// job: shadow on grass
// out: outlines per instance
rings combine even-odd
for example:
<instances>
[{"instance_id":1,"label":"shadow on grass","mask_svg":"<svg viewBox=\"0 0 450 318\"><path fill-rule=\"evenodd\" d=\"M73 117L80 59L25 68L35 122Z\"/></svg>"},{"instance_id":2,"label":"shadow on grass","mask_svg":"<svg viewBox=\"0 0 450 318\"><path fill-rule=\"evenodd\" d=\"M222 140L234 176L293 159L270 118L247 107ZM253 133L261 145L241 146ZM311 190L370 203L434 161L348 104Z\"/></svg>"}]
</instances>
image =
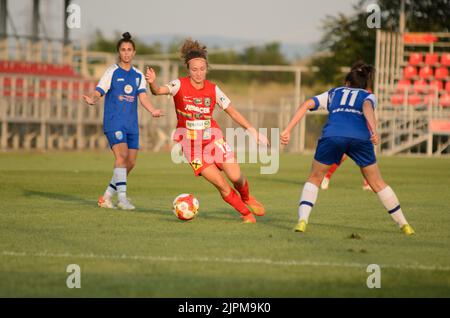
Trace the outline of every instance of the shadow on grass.
<instances>
[{"instance_id":1,"label":"shadow on grass","mask_svg":"<svg viewBox=\"0 0 450 318\"><path fill-rule=\"evenodd\" d=\"M45 192L41 191L29 190L24 190L24 196L27 197L34 197L32 196L40 197L52 200L81 204L86 206L95 207L96 207L96 201L78 197L76 196L64 193Z\"/></svg>"},{"instance_id":2,"label":"shadow on grass","mask_svg":"<svg viewBox=\"0 0 450 318\"><path fill-rule=\"evenodd\" d=\"M391 234L395 232L395 231L391 229L392 230L385 229L387 230L381 229L376 229L368 227L362 228L364 227L358 227L345 225L339 224L332 224L316 223L312 222L314 223L310 223L310 226L326 227L334 229L345 229L351 231L359 231L372 232L383 233L387 233Z\"/></svg>"},{"instance_id":3,"label":"shadow on grass","mask_svg":"<svg viewBox=\"0 0 450 318\"><path fill-rule=\"evenodd\" d=\"M249 179L252 180L259 180L269 182L273 182L277 183L294 185L299 186L303 186L305 182L292 179L276 178L269 177L265 176L250 176Z\"/></svg>"}]
</instances>

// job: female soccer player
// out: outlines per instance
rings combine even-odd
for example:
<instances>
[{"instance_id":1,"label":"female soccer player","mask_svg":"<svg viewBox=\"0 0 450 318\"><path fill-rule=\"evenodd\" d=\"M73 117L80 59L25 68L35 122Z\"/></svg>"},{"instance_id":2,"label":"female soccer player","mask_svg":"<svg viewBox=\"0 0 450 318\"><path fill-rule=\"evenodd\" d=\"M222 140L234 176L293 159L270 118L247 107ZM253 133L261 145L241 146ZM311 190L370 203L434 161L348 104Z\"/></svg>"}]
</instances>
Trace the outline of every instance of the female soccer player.
<instances>
[{"instance_id":1,"label":"female soccer player","mask_svg":"<svg viewBox=\"0 0 450 318\"><path fill-rule=\"evenodd\" d=\"M231 205L241 214L244 223L255 223L256 219L251 212L258 216L265 215L265 207L249 194L249 185L247 180L241 172L233 152L225 140L217 123L212 117L216 104L222 109L238 124L249 131L258 143L267 144L267 139L256 131L250 124L232 105L228 97L222 92L218 86L206 80L208 67L206 46L187 38L181 49L181 55L187 67L189 75L172 81L164 86L158 86L155 81L156 75L153 69L149 68L146 73L146 78L154 95L169 95L173 96L178 122L174 136L174 140L181 143L184 155L190 163L195 175L203 177L217 188L225 202ZM239 195L231 188L221 171L225 173L226 177L232 182Z\"/></svg>"},{"instance_id":2,"label":"female soccer player","mask_svg":"<svg viewBox=\"0 0 450 318\"><path fill-rule=\"evenodd\" d=\"M318 196L318 188L331 165L340 163L343 154L348 155L360 167L362 174L366 179L402 232L408 235L414 234L414 230L407 222L403 214L398 200L394 192L383 180L376 162L373 144L377 144L379 140L374 109L376 105L375 96L366 90L373 78L374 68L363 63L356 63L345 78L345 87L334 88L324 93L309 99L300 106L286 128L282 133L280 138L282 144L288 144L291 131L308 110L313 111L325 106L329 112L328 120L323 130L317 146L310 174L304 186L299 205L299 220L294 230L300 232L305 232L309 216Z\"/></svg>"},{"instance_id":3,"label":"female soccer player","mask_svg":"<svg viewBox=\"0 0 450 318\"><path fill-rule=\"evenodd\" d=\"M155 109L146 93L146 83L144 75L131 64L136 52L134 43L127 31L118 42L117 47L119 62L109 67L101 78L94 92L89 95L83 95L84 101L90 105L95 105L101 97L105 95L103 128L115 158L113 176L103 196L98 199L98 206L104 208L115 208L111 200L116 191L118 195L118 209L131 210L135 209L126 196L127 182L127 176L135 165L139 146L139 134L137 108L137 102L138 98L144 108L151 113L154 118L162 115L161 110Z\"/></svg>"}]
</instances>

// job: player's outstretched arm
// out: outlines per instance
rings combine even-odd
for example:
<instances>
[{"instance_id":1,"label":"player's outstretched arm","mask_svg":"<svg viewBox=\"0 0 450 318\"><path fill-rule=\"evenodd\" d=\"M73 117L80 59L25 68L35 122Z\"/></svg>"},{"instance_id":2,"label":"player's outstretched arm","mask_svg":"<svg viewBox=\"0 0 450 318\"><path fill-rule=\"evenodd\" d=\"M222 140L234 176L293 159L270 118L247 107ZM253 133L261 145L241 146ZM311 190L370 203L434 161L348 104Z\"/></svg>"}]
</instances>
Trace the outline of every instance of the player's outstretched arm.
<instances>
[{"instance_id":1,"label":"player's outstretched arm","mask_svg":"<svg viewBox=\"0 0 450 318\"><path fill-rule=\"evenodd\" d=\"M153 117L157 117L164 116L164 114L163 110L159 109L156 109L151 102L149 96L148 97L147 93L144 92L137 95L139 96L139 100L142 106L149 112L150 112Z\"/></svg>"},{"instance_id":2,"label":"player's outstretched arm","mask_svg":"<svg viewBox=\"0 0 450 318\"><path fill-rule=\"evenodd\" d=\"M146 80L150 87L150 89L153 95L169 95L170 91L168 87L166 86L160 86L156 84L156 73L153 68L149 67L148 66L146 72L145 76Z\"/></svg>"},{"instance_id":3,"label":"player's outstretched arm","mask_svg":"<svg viewBox=\"0 0 450 318\"><path fill-rule=\"evenodd\" d=\"M371 102L366 100L363 105L363 113L366 119L369 130L371 134L371 140L374 145L378 145L379 139L377 131L377 125L375 113Z\"/></svg>"},{"instance_id":4,"label":"player's outstretched arm","mask_svg":"<svg viewBox=\"0 0 450 318\"><path fill-rule=\"evenodd\" d=\"M82 97L85 103L89 105L96 105L99 100L101 96L100 92L96 91L93 92L89 95L82 95Z\"/></svg>"},{"instance_id":5,"label":"player's outstretched arm","mask_svg":"<svg viewBox=\"0 0 450 318\"><path fill-rule=\"evenodd\" d=\"M248 130L255 139L258 144L269 145L269 143L267 139L264 135L259 134L256 129L252 126L242 114L230 104L225 110L225 111L233 120L235 122L245 129Z\"/></svg>"},{"instance_id":6,"label":"player's outstretched arm","mask_svg":"<svg viewBox=\"0 0 450 318\"><path fill-rule=\"evenodd\" d=\"M299 106L295 114L284 131L281 133L280 138L282 144L286 145L289 143L290 137L290 133L291 131L303 117L307 111L314 108L315 107L315 103L313 99L309 99Z\"/></svg>"}]
</instances>

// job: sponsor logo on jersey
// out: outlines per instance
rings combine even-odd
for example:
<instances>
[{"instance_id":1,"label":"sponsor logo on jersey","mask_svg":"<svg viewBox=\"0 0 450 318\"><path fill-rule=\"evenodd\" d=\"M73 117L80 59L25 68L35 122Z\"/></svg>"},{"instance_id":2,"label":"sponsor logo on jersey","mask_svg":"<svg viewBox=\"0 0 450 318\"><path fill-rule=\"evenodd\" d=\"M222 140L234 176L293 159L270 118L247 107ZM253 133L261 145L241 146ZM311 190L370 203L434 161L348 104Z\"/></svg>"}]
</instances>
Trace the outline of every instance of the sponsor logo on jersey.
<instances>
[{"instance_id":1,"label":"sponsor logo on jersey","mask_svg":"<svg viewBox=\"0 0 450 318\"><path fill-rule=\"evenodd\" d=\"M201 107L189 104L185 106L185 110L190 111L192 111L202 113L210 113L210 108L206 107Z\"/></svg>"},{"instance_id":2,"label":"sponsor logo on jersey","mask_svg":"<svg viewBox=\"0 0 450 318\"><path fill-rule=\"evenodd\" d=\"M115 134L115 136L117 140L121 140L123 139L123 135L122 131L116 131Z\"/></svg>"},{"instance_id":3,"label":"sponsor logo on jersey","mask_svg":"<svg viewBox=\"0 0 450 318\"><path fill-rule=\"evenodd\" d=\"M204 130L203 133L203 140L207 140L211 139L211 128L208 128Z\"/></svg>"},{"instance_id":4,"label":"sponsor logo on jersey","mask_svg":"<svg viewBox=\"0 0 450 318\"><path fill-rule=\"evenodd\" d=\"M211 98L207 97L205 98L204 99L204 106L209 107L211 106Z\"/></svg>"},{"instance_id":5,"label":"sponsor logo on jersey","mask_svg":"<svg viewBox=\"0 0 450 318\"><path fill-rule=\"evenodd\" d=\"M190 129L191 130L203 130L211 127L211 120L196 120L190 121L192 120L187 120L186 123L186 128Z\"/></svg>"},{"instance_id":6,"label":"sponsor logo on jersey","mask_svg":"<svg viewBox=\"0 0 450 318\"><path fill-rule=\"evenodd\" d=\"M202 166L202 161L199 159L198 158L194 159L191 163L191 166L195 169L193 170L197 170L201 168Z\"/></svg>"},{"instance_id":7,"label":"sponsor logo on jersey","mask_svg":"<svg viewBox=\"0 0 450 318\"><path fill-rule=\"evenodd\" d=\"M195 130L187 130L186 135L187 139L192 140L196 140L197 138L197 131Z\"/></svg>"},{"instance_id":8,"label":"sponsor logo on jersey","mask_svg":"<svg viewBox=\"0 0 450 318\"><path fill-rule=\"evenodd\" d=\"M131 94L133 91L133 87L131 85L127 84L126 86L125 84L124 91L126 94Z\"/></svg>"},{"instance_id":9,"label":"sponsor logo on jersey","mask_svg":"<svg viewBox=\"0 0 450 318\"><path fill-rule=\"evenodd\" d=\"M200 98L194 98L193 101L194 104L198 105L202 104L202 99Z\"/></svg>"},{"instance_id":10,"label":"sponsor logo on jersey","mask_svg":"<svg viewBox=\"0 0 450 318\"><path fill-rule=\"evenodd\" d=\"M123 95L119 95L118 97L119 101L123 101L130 102L130 103L134 102L135 98L134 96Z\"/></svg>"},{"instance_id":11,"label":"sponsor logo on jersey","mask_svg":"<svg viewBox=\"0 0 450 318\"><path fill-rule=\"evenodd\" d=\"M124 78L117 78L117 82L125 81L124 80Z\"/></svg>"}]
</instances>

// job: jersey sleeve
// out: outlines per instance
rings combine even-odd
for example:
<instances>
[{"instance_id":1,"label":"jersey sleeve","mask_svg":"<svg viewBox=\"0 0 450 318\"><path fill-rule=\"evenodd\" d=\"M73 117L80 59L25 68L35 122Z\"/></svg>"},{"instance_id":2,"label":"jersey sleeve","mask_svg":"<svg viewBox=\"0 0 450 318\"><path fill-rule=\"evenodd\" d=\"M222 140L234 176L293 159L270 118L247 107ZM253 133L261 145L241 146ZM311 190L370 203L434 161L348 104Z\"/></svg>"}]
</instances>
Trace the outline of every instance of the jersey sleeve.
<instances>
[{"instance_id":1,"label":"jersey sleeve","mask_svg":"<svg viewBox=\"0 0 450 318\"><path fill-rule=\"evenodd\" d=\"M111 86L111 83L114 71L118 68L116 67L112 66L108 68L100 79L97 85L95 90L99 92L101 95L102 96L106 94L109 90Z\"/></svg>"},{"instance_id":2,"label":"jersey sleeve","mask_svg":"<svg viewBox=\"0 0 450 318\"><path fill-rule=\"evenodd\" d=\"M231 104L231 100L226 96L220 88L216 85L215 90L216 98L216 102L219 107L224 110Z\"/></svg>"},{"instance_id":3,"label":"jersey sleeve","mask_svg":"<svg viewBox=\"0 0 450 318\"><path fill-rule=\"evenodd\" d=\"M167 84L165 86L169 88L169 91L170 95L175 96L178 92L181 86L181 81L178 79L176 79L171 81Z\"/></svg>"},{"instance_id":4,"label":"jersey sleeve","mask_svg":"<svg viewBox=\"0 0 450 318\"><path fill-rule=\"evenodd\" d=\"M141 77L139 86L137 92L137 94L144 93L147 91L147 87L145 77L143 73L139 73L140 77Z\"/></svg>"},{"instance_id":5,"label":"jersey sleeve","mask_svg":"<svg viewBox=\"0 0 450 318\"><path fill-rule=\"evenodd\" d=\"M374 94L369 94L364 100L364 101L368 101L371 102L372 106L375 110L376 107L376 103L377 104L376 98Z\"/></svg>"},{"instance_id":6,"label":"jersey sleeve","mask_svg":"<svg viewBox=\"0 0 450 318\"><path fill-rule=\"evenodd\" d=\"M315 104L315 107L310 111L315 111L319 109L327 109L328 105L329 97L329 91L320 94L313 97L312 98Z\"/></svg>"}]
</instances>

